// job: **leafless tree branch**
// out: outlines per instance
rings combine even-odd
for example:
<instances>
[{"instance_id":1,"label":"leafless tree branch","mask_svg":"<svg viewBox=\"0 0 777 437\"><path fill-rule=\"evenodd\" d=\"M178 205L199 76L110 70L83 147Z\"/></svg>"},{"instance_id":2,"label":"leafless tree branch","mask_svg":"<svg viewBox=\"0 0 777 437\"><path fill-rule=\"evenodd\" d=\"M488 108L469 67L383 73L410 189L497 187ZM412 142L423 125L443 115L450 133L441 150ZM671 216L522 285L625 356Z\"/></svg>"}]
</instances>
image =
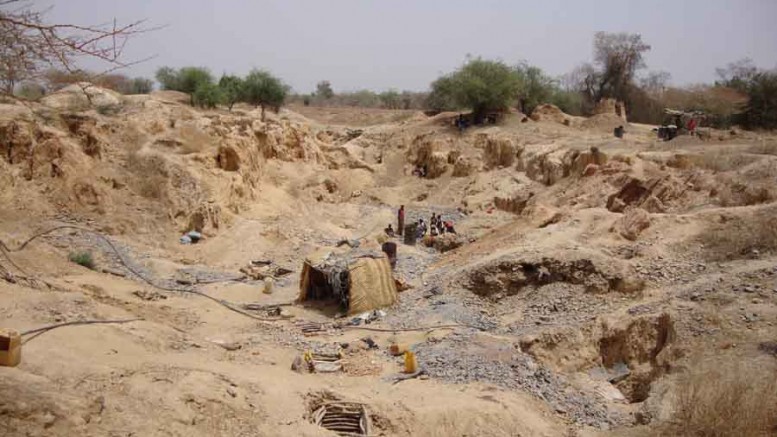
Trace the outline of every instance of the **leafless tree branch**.
<instances>
[{"instance_id":1,"label":"leafless tree branch","mask_svg":"<svg viewBox=\"0 0 777 437\"><path fill-rule=\"evenodd\" d=\"M20 0L0 0L0 93L12 94L16 85L22 82L38 79L45 71L53 68L71 73L82 72L77 66L77 60L86 58L98 60L107 65L103 71L91 77L100 77L120 69L146 61L151 58L127 61L123 58L124 50L128 41L134 36L158 29L147 27L147 20L139 20L121 26L115 18L110 23L92 26L72 24L50 23L45 22L45 10L34 10L28 2Z\"/></svg>"}]
</instances>

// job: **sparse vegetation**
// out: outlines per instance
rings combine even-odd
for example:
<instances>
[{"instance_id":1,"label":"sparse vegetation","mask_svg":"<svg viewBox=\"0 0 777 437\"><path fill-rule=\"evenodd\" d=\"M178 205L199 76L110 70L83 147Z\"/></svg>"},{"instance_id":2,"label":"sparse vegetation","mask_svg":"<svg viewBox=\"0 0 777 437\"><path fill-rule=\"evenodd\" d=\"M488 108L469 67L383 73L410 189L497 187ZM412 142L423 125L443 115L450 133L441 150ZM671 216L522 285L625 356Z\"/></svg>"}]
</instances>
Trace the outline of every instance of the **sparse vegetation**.
<instances>
[{"instance_id":1,"label":"sparse vegetation","mask_svg":"<svg viewBox=\"0 0 777 437\"><path fill-rule=\"evenodd\" d=\"M41 85L34 82L25 83L18 87L15 93L15 95L22 98L27 100L36 101L43 97L46 93L46 89Z\"/></svg>"},{"instance_id":2,"label":"sparse vegetation","mask_svg":"<svg viewBox=\"0 0 777 437\"><path fill-rule=\"evenodd\" d=\"M383 106L388 109L401 109L401 97L400 93L395 90L389 90L379 94L379 98Z\"/></svg>"},{"instance_id":3,"label":"sparse vegetation","mask_svg":"<svg viewBox=\"0 0 777 437\"><path fill-rule=\"evenodd\" d=\"M69 261L90 269L95 270L96 265L91 252L87 251L75 251L70 253L68 257Z\"/></svg>"},{"instance_id":4,"label":"sparse vegetation","mask_svg":"<svg viewBox=\"0 0 777 437\"><path fill-rule=\"evenodd\" d=\"M164 159L160 156L152 154L143 154L137 151L132 151L128 154L127 161L127 168L137 177L133 179L137 184L133 187L138 194L146 198L153 199L161 199L165 197L167 192L167 182L169 175L167 164Z\"/></svg>"},{"instance_id":5,"label":"sparse vegetation","mask_svg":"<svg viewBox=\"0 0 777 437\"><path fill-rule=\"evenodd\" d=\"M328 100L335 96L330 82L326 80L317 83L315 95L320 98L324 100Z\"/></svg>"},{"instance_id":6,"label":"sparse vegetation","mask_svg":"<svg viewBox=\"0 0 777 437\"><path fill-rule=\"evenodd\" d=\"M678 376L674 389L675 397L675 411L670 425L661 430L661 435L673 435L715 437L740 436L762 436L773 435L777 430L777 382L774 363L769 362L702 360L695 363L684 373Z\"/></svg>"},{"instance_id":7,"label":"sparse vegetation","mask_svg":"<svg viewBox=\"0 0 777 437\"><path fill-rule=\"evenodd\" d=\"M777 252L777 208L772 207L767 209L757 211L750 217L742 217L738 216L725 219L707 228L700 234L699 239L703 246L706 257L711 260L727 260L745 258L752 256L756 253L760 254L773 253Z\"/></svg>"}]
</instances>

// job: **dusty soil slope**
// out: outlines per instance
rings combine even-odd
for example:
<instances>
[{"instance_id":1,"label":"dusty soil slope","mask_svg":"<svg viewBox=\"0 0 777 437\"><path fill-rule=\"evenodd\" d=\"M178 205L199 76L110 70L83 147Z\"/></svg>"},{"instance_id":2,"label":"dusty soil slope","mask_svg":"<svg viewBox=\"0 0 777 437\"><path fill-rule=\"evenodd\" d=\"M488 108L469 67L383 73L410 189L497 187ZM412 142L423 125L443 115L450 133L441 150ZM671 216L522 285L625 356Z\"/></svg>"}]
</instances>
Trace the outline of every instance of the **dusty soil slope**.
<instances>
[{"instance_id":1,"label":"dusty soil slope","mask_svg":"<svg viewBox=\"0 0 777 437\"><path fill-rule=\"evenodd\" d=\"M93 109L60 97L56 105L0 104L0 239L5 245L0 262L0 326L22 331L70 321L141 319L125 323L63 327L25 338L21 366L0 369L0 427L9 435L334 435L309 420L317 403L334 399L364 403L371 418L372 435L588 435L653 429L671 422L676 412L672 380L708 357L735 362L769 358L769 344L777 339L777 225L775 218L777 159L773 137L715 131L707 142L686 138L656 143L649 126L630 125L625 140L612 139L610 121L595 118L564 123L565 115L527 120L515 113L499 125L458 132L449 125L454 113L435 116L342 108L294 108L263 120L252 108L205 112L189 108L179 96L163 94L132 96ZM409 287L381 319L354 329L331 307L288 305L298 294L298 277L305 256L317 248L334 247L343 239L358 240L362 248L378 249L383 228L394 221L398 204L407 205L408 221L438 213L455 222L458 235L448 241L400 247L395 277ZM342 351L342 372L301 374L291 370L292 361L306 351ZM392 341L410 345L426 375L394 384L403 361L387 351ZM278 276L269 295L251 260L268 260L292 273ZM90 269L67 260L75 252L90 252L96 265ZM205 237L196 245L179 244L180 236L195 229ZM321 324L321 332L302 334L309 323ZM414 168L426 166L428 178L412 176ZM280 314L265 309L280 303Z\"/></svg>"}]
</instances>

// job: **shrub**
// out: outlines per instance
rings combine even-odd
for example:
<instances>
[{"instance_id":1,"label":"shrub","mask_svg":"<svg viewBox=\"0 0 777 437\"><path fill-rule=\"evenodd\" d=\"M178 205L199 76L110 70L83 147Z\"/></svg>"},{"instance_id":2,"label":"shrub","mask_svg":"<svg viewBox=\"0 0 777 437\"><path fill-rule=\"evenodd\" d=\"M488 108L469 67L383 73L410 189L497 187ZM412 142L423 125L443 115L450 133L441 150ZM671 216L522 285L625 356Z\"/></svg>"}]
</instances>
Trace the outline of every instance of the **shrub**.
<instances>
[{"instance_id":1,"label":"shrub","mask_svg":"<svg viewBox=\"0 0 777 437\"><path fill-rule=\"evenodd\" d=\"M211 109L223 102L224 95L221 87L211 83L201 83L194 92L192 96L193 105L204 108Z\"/></svg>"},{"instance_id":2,"label":"shrub","mask_svg":"<svg viewBox=\"0 0 777 437\"><path fill-rule=\"evenodd\" d=\"M96 264L90 251L79 251L77 252L71 252L68 257L69 261L90 269L95 270Z\"/></svg>"}]
</instances>

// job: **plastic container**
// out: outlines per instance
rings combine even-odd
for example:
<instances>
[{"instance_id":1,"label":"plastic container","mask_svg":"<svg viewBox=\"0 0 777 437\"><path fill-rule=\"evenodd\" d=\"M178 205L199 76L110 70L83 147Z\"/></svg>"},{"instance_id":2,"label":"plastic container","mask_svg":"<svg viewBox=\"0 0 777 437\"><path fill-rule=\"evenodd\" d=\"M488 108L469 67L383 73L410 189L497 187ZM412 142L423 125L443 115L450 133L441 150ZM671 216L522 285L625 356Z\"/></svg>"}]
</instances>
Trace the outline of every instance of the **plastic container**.
<instances>
[{"instance_id":1,"label":"plastic container","mask_svg":"<svg viewBox=\"0 0 777 437\"><path fill-rule=\"evenodd\" d=\"M263 294L272 294L273 290L273 286L274 284L273 279L269 277L265 277L264 280Z\"/></svg>"},{"instance_id":2,"label":"plastic container","mask_svg":"<svg viewBox=\"0 0 777 437\"><path fill-rule=\"evenodd\" d=\"M0 366L16 367L21 361L21 337L19 333L13 330L0 328Z\"/></svg>"},{"instance_id":3,"label":"plastic container","mask_svg":"<svg viewBox=\"0 0 777 437\"><path fill-rule=\"evenodd\" d=\"M405 354L408 350L407 346L402 344L395 343L390 346L389 352L390 351L391 356L400 356Z\"/></svg>"},{"instance_id":4,"label":"plastic container","mask_svg":"<svg viewBox=\"0 0 777 437\"><path fill-rule=\"evenodd\" d=\"M414 374L417 370L418 366L416 358L415 353L410 351L406 351L404 355L405 369L404 368L405 373L410 374Z\"/></svg>"}]
</instances>

